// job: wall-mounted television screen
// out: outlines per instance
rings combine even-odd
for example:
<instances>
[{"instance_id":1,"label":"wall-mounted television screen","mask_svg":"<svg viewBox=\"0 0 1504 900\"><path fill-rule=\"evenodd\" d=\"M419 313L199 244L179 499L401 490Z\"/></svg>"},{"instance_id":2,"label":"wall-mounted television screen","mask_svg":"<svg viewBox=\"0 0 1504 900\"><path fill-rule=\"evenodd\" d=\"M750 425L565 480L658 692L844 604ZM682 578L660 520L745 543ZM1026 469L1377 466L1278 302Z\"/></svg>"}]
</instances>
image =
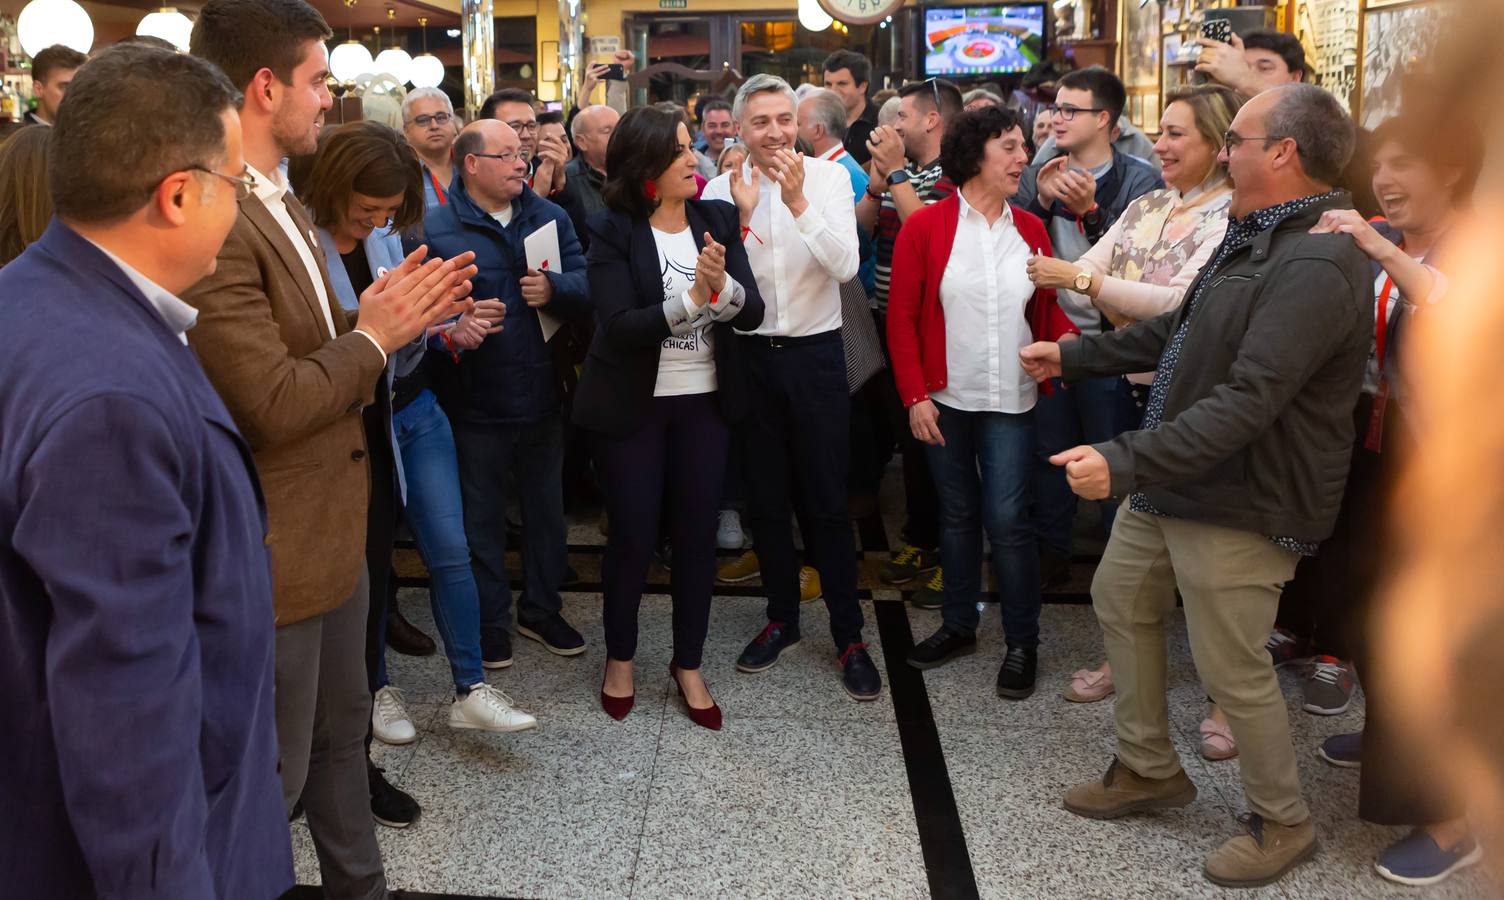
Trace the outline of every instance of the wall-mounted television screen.
<instances>
[{"instance_id":1,"label":"wall-mounted television screen","mask_svg":"<svg viewBox=\"0 0 1504 900\"><path fill-rule=\"evenodd\" d=\"M1045 57L1045 3L978 7L929 7L924 10L924 74L928 77L960 78L998 74L1024 73Z\"/></svg>"}]
</instances>

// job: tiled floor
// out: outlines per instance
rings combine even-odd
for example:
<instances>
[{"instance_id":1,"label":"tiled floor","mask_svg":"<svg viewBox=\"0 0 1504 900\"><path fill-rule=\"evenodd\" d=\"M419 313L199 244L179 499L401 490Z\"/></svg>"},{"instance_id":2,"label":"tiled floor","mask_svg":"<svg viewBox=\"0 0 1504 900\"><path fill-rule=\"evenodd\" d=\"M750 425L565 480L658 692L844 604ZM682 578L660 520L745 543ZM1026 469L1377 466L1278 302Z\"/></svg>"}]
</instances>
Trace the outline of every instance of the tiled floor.
<instances>
[{"instance_id":1,"label":"tiled floor","mask_svg":"<svg viewBox=\"0 0 1504 900\"><path fill-rule=\"evenodd\" d=\"M1070 784L1099 775L1113 754L1111 704L1069 705L1057 694L1074 669L1099 661L1100 635L1089 606L1061 601L1045 606L1039 692L1021 704L998 700L991 689L1002 650L996 609L987 610L978 653L913 680L896 708L892 689L874 703L853 703L841 689L822 604L804 606L804 642L769 672L748 676L734 671L735 654L763 623L755 587L716 600L706 653L705 676L727 719L724 731L712 734L689 723L662 670L669 656L669 600L654 594L643 601L636 708L624 723L612 722L596 701L604 655L598 593L566 594L566 613L591 643L584 656L564 660L520 639L514 666L489 678L540 719L538 730L509 736L450 731L447 725L448 670L441 654L421 659L388 654L393 682L405 689L420 737L413 745L375 748L378 765L425 807L423 817L409 830L378 829L392 888L438 895L559 898L821 897L1156 898L1224 895L1200 876L1202 857L1234 831L1241 804L1237 762L1206 763L1195 753L1202 702L1179 619L1171 643L1171 713L1178 747L1201 796L1186 810L1114 822L1087 822L1060 809L1060 795ZM1360 727L1361 709L1324 720L1290 706L1306 789L1321 832L1321 855L1276 886L1237 897L1491 896L1479 869L1435 889L1408 891L1384 883L1371 871L1374 853L1398 833L1356 821L1357 774L1325 766L1312 753L1322 737ZM903 595L868 582L864 602L873 657L888 676L874 604L888 604L887 637L922 639L938 624L938 614L903 606ZM293 826L300 882L318 883L306 826ZM433 635L424 589L403 589L402 611ZM599 558L585 547L573 559L590 588ZM601 542L593 524L576 524L570 539L579 545ZM949 815L966 846L938 846ZM1090 566L1075 581L1057 600L1081 598ZM863 571L873 577L882 555L871 547ZM869 546L883 535L868 522Z\"/></svg>"}]
</instances>

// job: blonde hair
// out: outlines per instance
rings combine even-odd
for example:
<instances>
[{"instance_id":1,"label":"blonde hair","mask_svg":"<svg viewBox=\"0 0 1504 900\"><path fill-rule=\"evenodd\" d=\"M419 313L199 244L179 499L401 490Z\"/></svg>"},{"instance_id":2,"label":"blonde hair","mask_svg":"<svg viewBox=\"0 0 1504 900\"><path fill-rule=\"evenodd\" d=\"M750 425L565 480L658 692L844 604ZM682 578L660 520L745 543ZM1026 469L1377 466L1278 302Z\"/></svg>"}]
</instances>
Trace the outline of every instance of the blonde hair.
<instances>
[{"instance_id":1,"label":"blonde hair","mask_svg":"<svg viewBox=\"0 0 1504 900\"><path fill-rule=\"evenodd\" d=\"M20 255L27 246L41 237L54 213L46 175L46 154L52 127L33 125L18 130L0 146L0 266Z\"/></svg>"},{"instance_id":2,"label":"blonde hair","mask_svg":"<svg viewBox=\"0 0 1504 900\"><path fill-rule=\"evenodd\" d=\"M1177 102L1186 104L1192 113L1197 131L1214 149L1214 156L1219 156L1225 142L1225 136L1244 101L1243 97L1231 88L1216 84L1182 86L1167 93L1165 108ZM1227 173L1226 166L1218 160L1213 163L1213 170L1225 177Z\"/></svg>"},{"instance_id":3,"label":"blonde hair","mask_svg":"<svg viewBox=\"0 0 1504 900\"><path fill-rule=\"evenodd\" d=\"M744 160L748 155L748 149L744 144L738 143L727 143L723 149L717 161L717 169L718 173L723 172L728 170L728 161L734 156L740 155Z\"/></svg>"}]
</instances>

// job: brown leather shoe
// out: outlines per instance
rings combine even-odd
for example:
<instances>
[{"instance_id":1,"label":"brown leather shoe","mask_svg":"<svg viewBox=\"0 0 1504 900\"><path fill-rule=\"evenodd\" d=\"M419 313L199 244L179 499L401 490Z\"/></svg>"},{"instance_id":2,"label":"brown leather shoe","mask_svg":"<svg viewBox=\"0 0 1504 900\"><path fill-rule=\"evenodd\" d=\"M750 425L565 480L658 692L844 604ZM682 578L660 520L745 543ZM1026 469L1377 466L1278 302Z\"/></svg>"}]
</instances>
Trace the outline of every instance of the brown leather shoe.
<instances>
[{"instance_id":1,"label":"brown leather shoe","mask_svg":"<svg viewBox=\"0 0 1504 900\"><path fill-rule=\"evenodd\" d=\"M1278 880L1295 867L1315 855L1318 845L1314 827L1309 819L1297 825L1288 826L1266 821L1256 814L1250 813L1240 818L1249 832L1230 839L1207 857L1204 869L1205 878L1223 887L1256 887L1270 884Z\"/></svg>"},{"instance_id":2,"label":"brown leather shoe","mask_svg":"<svg viewBox=\"0 0 1504 900\"><path fill-rule=\"evenodd\" d=\"M1183 770L1168 779L1150 779L1139 776L1115 758L1103 778L1072 787L1066 794L1063 804L1066 809L1080 816L1097 819L1112 819L1136 812L1159 809L1184 807L1194 801L1198 791Z\"/></svg>"},{"instance_id":3,"label":"brown leather shoe","mask_svg":"<svg viewBox=\"0 0 1504 900\"><path fill-rule=\"evenodd\" d=\"M427 656L436 653L436 645L433 639L405 619L395 602L388 607L386 629L386 645L398 653L413 656Z\"/></svg>"}]
</instances>

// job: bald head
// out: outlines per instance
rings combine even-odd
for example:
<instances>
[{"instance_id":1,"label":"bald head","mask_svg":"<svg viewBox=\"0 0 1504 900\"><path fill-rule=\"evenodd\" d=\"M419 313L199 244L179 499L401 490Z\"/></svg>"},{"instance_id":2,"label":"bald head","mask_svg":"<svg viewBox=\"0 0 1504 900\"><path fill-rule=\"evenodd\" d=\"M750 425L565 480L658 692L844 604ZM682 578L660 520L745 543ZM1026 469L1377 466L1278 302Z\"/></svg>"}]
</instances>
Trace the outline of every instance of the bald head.
<instances>
[{"instance_id":1,"label":"bald head","mask_svg":"<svg viewBox=\"0 0 1504 900\"><path fill-rule=\"evenodd\" d=\"M589 166L604 173L607 147L620 116L616 110L608 106L593 105L581 110L574 119L571 128L571 134L580 155Z\"/></svg>"},{"instance_id":2,"label":"bald head","mask_svg":"<svg viewBox=\"0 0 1504 900\"><path fill-rule=\"evenodd\" d=\"M1238 112L1229 131L1231 139L1222 152L1235 187L1232 215L1242 216L1261 208L1332 189L1352 157L1356 138L1353 122L1334 96L1313 84L1293 83L1266 90L1248 101Z\"/></svg>"},{"instance_id":3,"label":"bald head","mask_svg":"<svg viewBox=\"0 0 1504 900\"><path fill-rule=\"evenodd\" d=\"M472 199L487 212L497 212L508 207L525 188L528 165L520 153L520 140L516 131L505 122L492 119L480 119L466 126L461 132L454 145L454 162Z\"/></svg>"}]
</instances>

